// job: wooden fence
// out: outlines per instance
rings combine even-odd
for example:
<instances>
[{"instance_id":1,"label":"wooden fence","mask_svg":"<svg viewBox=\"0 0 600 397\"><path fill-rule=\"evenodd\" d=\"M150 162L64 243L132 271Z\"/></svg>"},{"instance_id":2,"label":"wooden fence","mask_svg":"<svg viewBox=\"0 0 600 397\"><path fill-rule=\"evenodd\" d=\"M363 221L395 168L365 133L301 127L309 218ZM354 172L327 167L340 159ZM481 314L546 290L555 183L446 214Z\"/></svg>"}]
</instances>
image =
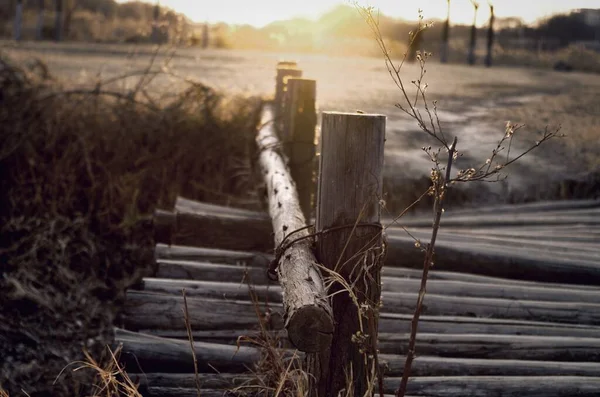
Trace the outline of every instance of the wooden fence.
<instances>
[{"instance_id":1,"label":"wooden fence","mask_svg":"<svg viewBox=\"0 0 600 397\"><path fill-rule=\"evenodd\" d=\"M392 395L400 382L421 275L422 254L400 226L388 226L384 257L381 225L391 225L391 219L380 219L381 175L385 121L382 115L323 113L318 172L315 166L316 82L304 78L293 62L278 65L275 101L264 108L264 119L257 136L261 174L266 189L268 213L229 208L178 198L172 211L158 210L155 215L156 270L128 293L115 341L123 345L122 362L145 396L197 395L194 363L183 314L185 288L191 329L203 396L222 395L225 389L251 392L258 378L249 374L264 353L258 346L236 344L241 335L257 337L259 317L267 335L275 338L281 357L291 357L300 349L315 393L330 396L343 387L344 372L352 362L355 396L369 387L363 374L375 363L363 356L361 351L377 345L384 380L375 386ZM600 396L600 200L590 200L493 207L445 214L437 245L437 261L430 278L408 393L414 396ZM426 238L431 220L416 216L401 221L418 238ZM381 298L383 304L379 313L369 311ZM351 284L355 295L348 295L340 285ZM357 342L356 332L361 330L363 339ZM305 227L315 219L315 230ZM364 309L359 317L356 305ZM326 283L333 277L338 283Z\"/></svg>"}]
</instances>

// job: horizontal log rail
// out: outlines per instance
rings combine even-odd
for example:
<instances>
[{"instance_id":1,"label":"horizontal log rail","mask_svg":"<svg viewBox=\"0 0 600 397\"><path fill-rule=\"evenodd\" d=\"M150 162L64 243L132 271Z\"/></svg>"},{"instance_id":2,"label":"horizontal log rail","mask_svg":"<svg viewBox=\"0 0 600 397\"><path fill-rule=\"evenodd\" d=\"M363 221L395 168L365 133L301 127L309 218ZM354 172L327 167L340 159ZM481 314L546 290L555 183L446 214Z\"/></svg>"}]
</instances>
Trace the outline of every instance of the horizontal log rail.
<instances>
[{"instance_id":1,"label":"horizontal log rail","mask_svg":"<svg viewBox=\"0 0 600 397\"><path fill-rule=\"evenodd\" d=\"M300 351L311 352L322 351L330 345L333 332L333 321L331 307L327 298L322 277L318 268L318 263L311 248L312 242L309 236L304 217L293 180L281 154L281 145L272 122L273 116L268 106L264 106L262 126L256 138L259 155L258 161L267 192L268 207L274 233L275 259L275 268L282 290L285 324L290 340Z\"/></svg>"}]
</instances>

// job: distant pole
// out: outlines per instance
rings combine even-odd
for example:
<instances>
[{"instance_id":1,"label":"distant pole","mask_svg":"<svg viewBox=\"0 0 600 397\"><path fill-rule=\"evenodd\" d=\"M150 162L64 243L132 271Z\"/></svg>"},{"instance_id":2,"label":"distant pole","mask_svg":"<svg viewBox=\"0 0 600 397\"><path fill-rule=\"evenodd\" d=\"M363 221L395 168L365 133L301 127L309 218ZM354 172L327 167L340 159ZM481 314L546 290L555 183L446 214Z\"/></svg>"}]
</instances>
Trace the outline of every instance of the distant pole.
<instances>
[{"instance_id":1,"label":"distant pole","mask_svg":"<svg viewBox=\"0 0 600 397\"><path fill-rule=\"evenodd\" d=\"M475 0L470 0L474 8L474 17L473 24L471 29L470 42L468 56L468 63L471 65L475 64L475 56L476 38L477 28L476 30L477 13L479 5Z\"/></svg>"},{"instance_id":2,"label":"distant pole","mask_svg":"<svg viewBox=\"0 0 600 397\"><path fill-rule=\"evenodd\" d=\"M490 3L490 17L488 30L487 43L487 53L485 61L486 66L489 67L492 65L492 54L494 38L494 18L495 20L494 11L494 6Z\"/></svg>"},{"instance_id":3,"label":"distant pole","mask_svg":"<svg viewBox=\"0 0 600 397\"><path fill-rule=\"evenodd\" d=\"M63 25L62 27L63 17L63 0L55 0L56 11L55 14L55 40L59 43L62 39Z\"/></svg>"},{"instance_id":4,"label":"distant pole","mask_svg":"<svg viewBox=\"0 0 600 397\"><path fill-rule=\"evenodd\" d=\"M209 33L209 27L208 23L205 23L203 26L202 41L202 48L204 49L208 48L210 40Z\"/></svg>"},{"instance_id":5,"label":"distant pole","mask_svg":"<svg viewBox=\"0 0 600 397\"><path fill-rule=\"evenodd\" d=\"M36 32L35 37L38 41L43 39L44 16L45 2L45 0L38 0L38 16L36 26Z\"/></svg>"},{"instance_id":6,"label":"distant pole","mask_svg":"<svg viewBox=\"0 0 600 397\"><path fill-rule=\"evenodd\" d=\"M14 38L17 42L21 40L22 26L22 21L23 5L22 0L17 0L16 7L15 15L14 28Z\"/></svg>"},{"instance_id":7,"label":"distant pole","mask_svg":"<svg viewBox=\"0 0 600 397\"><path fill-rule=\"evenodd\" d=\"M407 58L408 63L409 62L413 62L416 60L417 52L419 49L421 45L423 34L418 28L416 32L411 39L411 42Z\"/></svg>"},{"instance_id":8,"label":"distant pole","mask_svg":"<svg viewBox=\"0 0 600 397\"><path fill-rule=\"evenodd\" d=\"M447 0L447 17L443 29L442 40L441 57L440 61L445 64L448 60L449 50L449 40L450 18L450 0Z\"/></svg>"},{"instance_id":9,"label":"distant pole","mask_svg":"<svg viewBox=\"0 0 600 397\"><path fill-rule=\"evenodd\" d=\"M153 10L153 17L152 26L151 41L155 44L159 42L159 35L158 26L160 14L160 4L158 0L157 1Z\"/></svg>"}]
</instances>

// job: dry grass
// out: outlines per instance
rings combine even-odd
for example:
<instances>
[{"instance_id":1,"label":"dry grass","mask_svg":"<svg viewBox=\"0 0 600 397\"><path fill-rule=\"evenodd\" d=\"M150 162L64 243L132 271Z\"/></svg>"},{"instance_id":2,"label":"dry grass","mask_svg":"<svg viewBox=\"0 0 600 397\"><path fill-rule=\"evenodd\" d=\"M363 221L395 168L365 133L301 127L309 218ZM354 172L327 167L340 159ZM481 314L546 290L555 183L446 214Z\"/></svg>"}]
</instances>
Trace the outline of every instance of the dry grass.
<instances>
[{"instance_id":1,"label":"dry grass","mask_svg":"<svg viewBox=\"0 0 600 397\"><path fill-rule=\"evenodd\" d=\"M131 90L118 89L118 78L111 85L101 81L89 89L69 89L51 76L42 62L31 68L22 68L0 54L0 168L4 171L0 186L0 273L0 305L5 308L0 315L1 384L10 395L45 393L58 396L90 395L90 376L82 371L67 371L54 383L57 374L68 364L81 359L83 350L97 358L111 339L115 316L124 298L124 290L151 267L153 242L150 215L157 206L172 206L176 195L225 204L252 205L250 177L253 137L259 114L260 98L228 98L199 83L187 82L184 91L159 96L151 90L152 77L164 72L160 65L142 70Z\"/></svg>"}]
</instances>

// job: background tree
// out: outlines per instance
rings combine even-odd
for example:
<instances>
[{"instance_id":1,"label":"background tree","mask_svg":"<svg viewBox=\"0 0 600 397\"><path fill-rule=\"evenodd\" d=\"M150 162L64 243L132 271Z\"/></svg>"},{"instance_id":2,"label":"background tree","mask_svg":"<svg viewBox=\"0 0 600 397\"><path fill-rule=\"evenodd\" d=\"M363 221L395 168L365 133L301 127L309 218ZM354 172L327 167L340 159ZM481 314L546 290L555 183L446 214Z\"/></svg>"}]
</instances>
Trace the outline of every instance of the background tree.
<instances>
[{"instance_id":1,"label":"background tree","mask_svg":"<svg viewBox=\"0 0 600 397\"><path fill-rule=\"evenodd\" d=\"M448 59L449 46L448 42L449 40L450 18L450 0L447 0L447 16L446 20L444 24L442 36L442 43L440 55L440 60L442 63L446 63Z\"/></svg>"}]
</instances>

